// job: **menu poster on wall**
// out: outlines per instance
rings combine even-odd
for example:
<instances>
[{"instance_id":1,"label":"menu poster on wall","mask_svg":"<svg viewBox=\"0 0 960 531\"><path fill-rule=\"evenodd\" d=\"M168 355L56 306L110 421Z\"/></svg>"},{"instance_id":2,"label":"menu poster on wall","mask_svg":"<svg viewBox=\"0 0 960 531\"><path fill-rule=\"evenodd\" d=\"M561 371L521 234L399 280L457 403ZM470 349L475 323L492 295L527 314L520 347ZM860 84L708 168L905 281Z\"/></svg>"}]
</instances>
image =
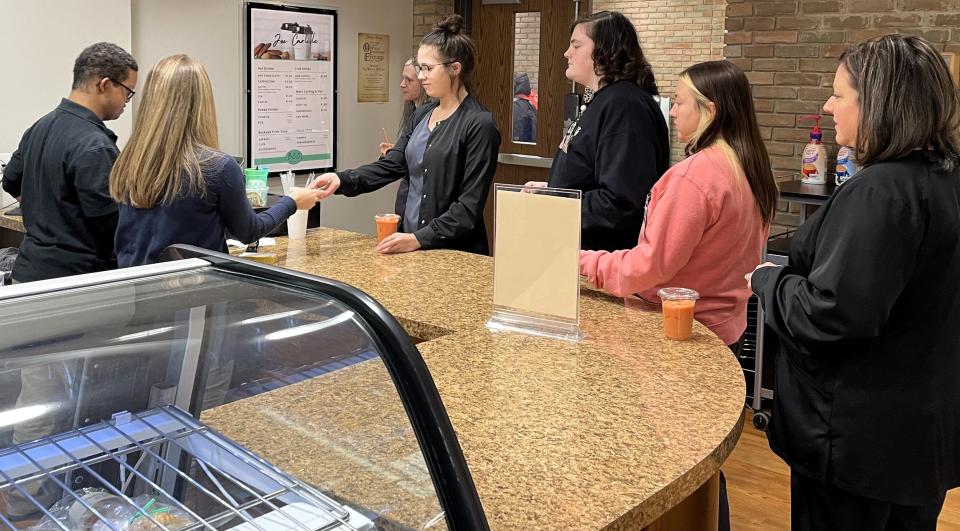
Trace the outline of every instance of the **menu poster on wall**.
<instances>
[{"instance_id":1,"label":"menu poster on wall","mask_svg":"<svg viewBox=\"0 0 960 531\"><path fill-rule=\"evenodd\" d=\"M383 34L358 33L358 85L357 99L358 103L388 103L388 81L389 35Z\"/></svg>"},{"instance_id":2,"label":"menu poster on wall","mask_svg":"<svg viewBox=\"0 0 960 531\"><path fill-rule=\"evenodd\" d=\"M247 3L248 36L248 160L251 166L267 166L271 172L319 170L333 169L335 165L336 101L336 12L331 10Z\"/></svg>"}]
</instances>

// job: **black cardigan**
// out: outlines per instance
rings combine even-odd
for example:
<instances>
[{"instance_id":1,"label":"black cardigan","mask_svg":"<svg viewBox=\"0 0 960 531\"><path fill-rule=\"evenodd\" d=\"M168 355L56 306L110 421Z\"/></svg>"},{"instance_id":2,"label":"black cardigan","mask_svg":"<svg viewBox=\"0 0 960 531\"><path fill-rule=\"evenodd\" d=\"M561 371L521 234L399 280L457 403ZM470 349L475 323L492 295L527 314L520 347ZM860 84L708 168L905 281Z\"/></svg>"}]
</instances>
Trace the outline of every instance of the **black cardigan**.
<instances>
[{"instance_id":1,"label":"black cardigan","mask_svg":"<svg viewBox=\"0 0 960 531\"><path fill-rule=\"evenodd\" d=\"M420 205L420 227L404 227L401 220L400 231L415 234L423 249L449 248L483 254L489 253L483 212L496 168L500 142L500 135L489 112L472 96L468 95L453 114L434 128L428 138L422 166L423 176L423 195ZM398 179L402 180L396 197L395 212L403 218L409 185L409 170L405 158L405 148L412 132L420 121L426 118L439 104L435 102L424 105L417 109L409 126L385 156L377 161L352 170L337 172L342 184L336 193L351 196L373 191Z\"/></svg>"},{"instance_id":2,"label":"black cardigan","mask_svg":"<svg viewBox=\"0 0 960 531\"><path fill-rule=\"evenodd\" d=\"M569 130L556 154L549 175L549 186L582 190L581 248L585 250L607 250L630 249L637 245L648 193L659 178L669 167L669 141L666 124L658 105L651 95L631 81L617 81L601 88L577 121Z\"/></svg>"},{"instance_id":3,"label":"black cardigan","mask_svg":"<svg viewBox=\"0 0 960 531\"><path fill-rule=\"evenodd\" d=\"M791 246L789 267L763 268L753 274L752 285L766 310L765 321L780 337L772 418L768 433L771 448L799 473L860 496L902 505L928 505L947 490L960 485L960 224L960 170L939 173L920 151L902 159L868 166L844 184L798 231Z\"/></svg>"}]
</instances>

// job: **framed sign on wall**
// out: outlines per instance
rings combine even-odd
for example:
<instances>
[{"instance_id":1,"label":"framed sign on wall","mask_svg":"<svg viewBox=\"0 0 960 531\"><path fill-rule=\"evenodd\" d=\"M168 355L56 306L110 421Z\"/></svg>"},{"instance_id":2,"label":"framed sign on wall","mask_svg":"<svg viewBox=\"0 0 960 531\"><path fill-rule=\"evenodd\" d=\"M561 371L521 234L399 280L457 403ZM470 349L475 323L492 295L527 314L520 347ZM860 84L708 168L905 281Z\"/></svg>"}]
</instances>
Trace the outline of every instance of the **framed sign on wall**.
<instances>
[{"instance_id":1,"label":"framed sign on wall","mask_svg":"<svg viewBox=\"0 0 960 531\"><path fill-rule=\"evenodd\" d=\"M251 167L267 166L271 172L333 170L336 163L336 138L337 58L336 41L337 13L332 10L268 4L246 3L247 36L247 159Z\"/></svg>"}]
</instances>

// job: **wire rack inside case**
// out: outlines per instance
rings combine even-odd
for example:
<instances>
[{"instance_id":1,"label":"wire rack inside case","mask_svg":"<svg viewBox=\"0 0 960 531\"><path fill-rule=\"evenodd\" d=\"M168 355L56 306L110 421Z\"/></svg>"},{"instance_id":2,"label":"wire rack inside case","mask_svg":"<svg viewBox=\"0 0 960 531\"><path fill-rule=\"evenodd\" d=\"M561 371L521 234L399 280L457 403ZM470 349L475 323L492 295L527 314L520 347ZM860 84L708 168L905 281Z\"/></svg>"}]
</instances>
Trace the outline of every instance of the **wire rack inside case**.
<instances>
[{"instance_id":1,"label":"wire rack inside case","mask_svg":"<svg viewBox=\"0 0 960 531\"><path fill-rule=\"evenodd\" d=\"M141 412L116 414L112 420L0 450L0 496L26 500L59 529L75 529L68 520L58 519L50 512L49 501L45 503L32 494L42 482L47 490L62 490L62 499L101 522L98 529L125 530L125 526L112 523L86 498L68 486L77 484L77 475L127 504L140 522L140 529L174 530L205 529L246 531L301 530L371 530L374 526L368 518L287 474L172 405ZM167 506L185 518L187 524L165 525L147 506L155 502ZM0 521L11 529L21 529L4 514L0 511Z\"/></svg>"}]
</instances>

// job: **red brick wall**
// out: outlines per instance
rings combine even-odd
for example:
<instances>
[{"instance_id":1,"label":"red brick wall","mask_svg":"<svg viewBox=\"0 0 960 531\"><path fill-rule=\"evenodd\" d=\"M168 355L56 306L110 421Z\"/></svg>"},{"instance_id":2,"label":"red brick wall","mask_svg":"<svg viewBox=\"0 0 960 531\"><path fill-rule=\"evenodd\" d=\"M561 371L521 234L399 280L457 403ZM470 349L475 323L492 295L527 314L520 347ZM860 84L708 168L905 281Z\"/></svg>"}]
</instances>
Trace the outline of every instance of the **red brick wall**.
<instances>
[{"instance_id":1,"label":"red brick wall","mask_svg":"<svg viewBox=\"0 0 960 531\"><path fill-rule=\"evenodd\" d=\"M414 36L411 56L415 56L420 42L424 35L430 32L435 24L447 15L453 14L454 10L454 4L453 0L414 0L413 34Z\"/></svg>"},{"instance_id":2,"label":"red brick wall","mask_svg":"<svg viewBox=\"0 0 960 531\"><path fill-rule=\"evenodd\" d=\"M832 92L832 81L838 63L837 58L847 45L874 36L896 32L922 36L944 51L960 52L960 0L818 0L758 1L728 0L724 55L744 69L752 82L760 127L778 180L792 180L798 177L801 151L808 140L812 121L803 117L822 113L821 106ZM826 116L820 121L830 159L834 159L838 148L835 142L832 118ZM781 222L789 224L796 222L788 216L781 216Z\"/></svg>"},{"instance_id":3,"label":"red brick wall","mask_svg":"<svg viewBox=\"0 0 960 531\"><path fill-rule=\"evenodd\" d=\"M530 82L532 91L539 92L539 67L540 43L541 13L537 12L516 13L515 19L514 50L514 58L513 73L527 73Z\"/></svg>"}]
</instances>

